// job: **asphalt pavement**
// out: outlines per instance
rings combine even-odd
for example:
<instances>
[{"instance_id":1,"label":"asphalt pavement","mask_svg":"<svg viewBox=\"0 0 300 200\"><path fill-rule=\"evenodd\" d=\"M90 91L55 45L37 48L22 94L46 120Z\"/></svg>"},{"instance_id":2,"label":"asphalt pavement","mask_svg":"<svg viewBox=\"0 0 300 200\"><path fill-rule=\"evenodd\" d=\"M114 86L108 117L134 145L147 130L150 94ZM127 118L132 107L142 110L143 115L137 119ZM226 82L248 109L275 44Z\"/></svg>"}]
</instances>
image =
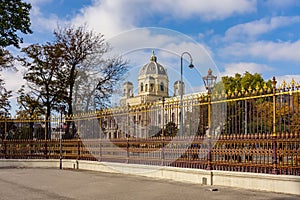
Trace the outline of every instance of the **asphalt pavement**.
<instances>
[{"instance_id":1,"label":"asphalt pavement","mask_svg":"<svg viewBox=\"0 0 300 200\"><path fill-rule=\"evenodd\" d=\"M259 191L254 191L236 188L226 187L200 185L183 183L165 180L146 178L133 175L115 174L90 171L61 170L57 169L26 168L0 168L0 200L7 200L17 199L32 200L39 199L48 200L52 199L59 200L73 200L77 199L90 200L94 199L113 200L166 200L203 199L207 200L220 199L224 200L245 199L249 200L256 199L261 199L265 200L270 199L276 200L283 199L291 200L295 199L299 200L300 196L290 195Z\"/></svg>"}]
</instances>

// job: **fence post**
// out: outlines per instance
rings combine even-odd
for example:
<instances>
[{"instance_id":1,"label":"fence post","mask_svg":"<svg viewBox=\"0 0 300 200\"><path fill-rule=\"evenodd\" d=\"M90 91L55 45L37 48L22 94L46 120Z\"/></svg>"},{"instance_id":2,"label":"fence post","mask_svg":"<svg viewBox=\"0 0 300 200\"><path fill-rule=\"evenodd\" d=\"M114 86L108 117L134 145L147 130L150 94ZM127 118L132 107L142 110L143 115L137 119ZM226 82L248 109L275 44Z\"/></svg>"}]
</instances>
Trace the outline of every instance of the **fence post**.
<instances>
[{"instance_id":1,"label":"fence post","mask_svg":"<svg viewBox=\"0 0 300 200\"><path fill-rule=\"evenodd\" d=\"M127 141L126 146L127 157L126 158L126 163L129 163L129 139L127 136L126 141Z\"/></svg>"},{"instance_id":2,"label":"fence post","mask_svg":"<svg viewBox=\"0 0 300 200\"><path fill-rule=\"evenodd\" d=\"M7 142L8 141L4 140L4 155L6 160L8 158L7 153Z\"/></svg>"},{"instance_id":3,"label":"fence post","mask_svg":"<svg viewBox=\"0 0 300 200\"><path fill-rule=\"evenodd\" d=\"M100 133L99 148L99 162L103 161L102 160L102 125L103 127L102 118L103 112L101 108L100 110L100 121L99 119L100 123L99 121L100 125L99 123L100 127Z\"/></svg>"},{"instance_id":4,"label":"fence post","mask_svg":"<svg viewBox=\"0 0 300 200\"><path fill-rule=\"evenodd\" d=\"M6 139L7 137L7 120L5 115L4 122L4 138L2 139Z\"/></svg>"},{"instance_id":5,"label":"fence post","mask_svg":"<svg viewBox=\"0 0 300 200\"><path fill-rule=\"evenodd\" d=\"M48 147L47 143L47 139L45 139L44 146L45 149L44 154L45 158L48 159L48 150L47 145Z\"/></svg>"},{"instance_id":6,"label":"fence post","mask_svg":"<svg viewBox=\"0 0 300 200\"><path fill-rule=\"evenodd\" d=\"M212 169L211 164L211 91L208 91L208 99L207 97L208 103L208 133L207 135L208 145L207 149L208 147L207 163L207 168L205 169L210 170Z\"/></svg>"},{"instance_id":7,"label":"fence post","mask_svg":"<svg viewBox=\"0 0 300 200\"><path fill-rule=\"evenodd\" d=\"M80 156L81 152L80 151L81 147L81 143L80 139L78 139L77 144L77 152L78 150L77 155L77 160L80 160Z\"/></svg>"},{"instance_id":8,"label":"fence post","mask_svg":"<svg viewBox=\"0 0 300 200\"><path fill-rule=\"evenodd\" d=\"M99 162L103 161L102 160L102 138L100 138L99 143Z\"/></svg>"},{"instance_id":9,"label":"fence post","mask_svg":"<svg viewBox=\"0 0 300 200\"><path fill-rule=\"evenodd\" d=\"M161 161L161 165L164 166L164 161L165 157L164 152L165 144L164 140L164 136L162 136L162 150Z\"/></svg>"},{"instance_id":10,"label":"fence post","mask_svg":"<svg viewBox=\"0 0 300 200\"><path fill-rule=\"evenodd\" d=\"M274 76L272 81L273 95L273 129L272 134L273 152L273 165L272 174L278 174L279 172L277 168L277 141L276 124L276 84L277 82Z\"/></svg>"}]
</instances>

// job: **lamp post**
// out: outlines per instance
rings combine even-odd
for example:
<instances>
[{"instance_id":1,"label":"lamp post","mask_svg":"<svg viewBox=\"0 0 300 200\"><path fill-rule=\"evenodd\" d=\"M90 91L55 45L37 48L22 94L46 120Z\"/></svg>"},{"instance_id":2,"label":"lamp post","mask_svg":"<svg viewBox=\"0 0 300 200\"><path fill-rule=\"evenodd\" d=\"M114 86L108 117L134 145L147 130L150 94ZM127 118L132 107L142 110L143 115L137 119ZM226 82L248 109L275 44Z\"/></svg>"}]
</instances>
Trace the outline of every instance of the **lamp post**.
<instances>
[{"instance_id":1,"label":"lamp post","mask_svg":"<svg viewBox=\"0 0 300 200\"><path fill-rule=\"evenodd\" d=\"M60 169L62 169L62 135L63 127L62 120L63 122L62 117L62 116L65 112L65 105L60 105L60 132L59 136L60 152Z\"/></svg>"},{"instance_id":2,"label":"lamp post","mask_svg":"<svg viewBox=\"0 0 300 200\"><path fill-rule=\"evenodd\" d=\"M208 93L208 130L207 134L208 142L208 153L207 162L208 160L207 170L211 170L211 92L215 84L217 77L217 76L212 75L212 70L210 69L209 68L207 76L203 76L202 78L203 80Z\"/></svg>"},{"instance_id":3,"label":"lamp post","mask_svg":"<svg viewBox=\"0 0 300 200\"><path fill-rule=\"evenodd\" d=\"M189 68L191 69L195 67L194 66L192 63L193 60L191 54L187 52L183 52L181 55L181 63L180 80L180 136L183 136L183 79L182 81L183 73L183 57L186 53L189 56L190 60Z\"/></svg>"}]
</instances>

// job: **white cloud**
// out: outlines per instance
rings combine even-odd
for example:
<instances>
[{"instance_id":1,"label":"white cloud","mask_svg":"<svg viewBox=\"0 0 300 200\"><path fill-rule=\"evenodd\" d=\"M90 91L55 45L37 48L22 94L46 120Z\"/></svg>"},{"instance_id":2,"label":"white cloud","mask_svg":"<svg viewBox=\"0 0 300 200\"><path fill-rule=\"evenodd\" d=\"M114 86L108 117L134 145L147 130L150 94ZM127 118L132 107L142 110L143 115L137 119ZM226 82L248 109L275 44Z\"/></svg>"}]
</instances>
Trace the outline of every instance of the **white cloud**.
<instances>
[{"instance_id":1,"label":"white cloud","mask_svg":"<svg viewBox=\"0 0 300 200\"><path fill-rule=\"evenodd\" d=\"M8 90L13 90L11 91L15 92L20 89L21 85L24 84L25 84L25 80L23 78L23 72L21 71L17 71L17 72L9 70L5 70L0 73L5 81L5 88Z\"/></svg>"},{"instance_id":2,"label":"white cloud","mask_svg":"<svg viewBox=\"0 0 300 200\"><path fill-rule=\"evenodd\" d=\"M223 0L220 4L219 0L202 1L196 0L184 0L186 1L178 0L163 0L155 4L150 4L150 8L152 8L154 12L157 11L181 18L185 18L195 16L207 20L223 19L228 17L234 14L241 14L248 13L252 12L256 10L256 0Z\"/></svg>"},{"instance_id":3,"label":"white cloud","mask_svg":"<svg viewBox=\"0 0 300 200\"><path fill-rule=\"evenodd\" d=\"M233 56L240 57L249 56L257 58L262 58L274 61L294 61L299 62L300 60L299 51L300 53L300 40L293 42L287 41L289 42L278 42L262 41L250 43L234 43L220 50L219 54L223 56Z\"/></svg>"},{"instance_id":4,"label":"white cloud","mask_svg":"<svg viewBox=\"0 0 300 200\"><path fill-rule=\"evenodd\" d=\"M291 82L294 78L295 83L296 83L300 84L300 75L285 75L281 76L275 77L277 81L277 87L279 87L283 82L284 80L287 84L291 83Z\"/></svg>"},{"instance_id":5,"label":"white cloud","mask_svg":"<svg viewBox=\"0 0 300 200\"><path fill-rule=\"evenodd\" d=\"M249 62L251 63L244 62L241 62L237 63L232 63L225 65L225 71L223 72L221 72L221 76L234 76L236 73L243 74L247 71L250 73L255 74L253 73L258 73L260 74L267 71L271 71L273 70L272 67L268 66L269 65L255 63Z\"/></svg>"},{"instance_id":6,"label":"white cloud","mask_svg":"<svg viewBox=\"0 0 300 200\"><path fill-rule=\"evenodd\" d=\"M213 63L211 58L213 54L211 50L208 47L198 43L191 38L179 32L174 31L169 29L155 28L142 28L140 29L133 29L130 31L124 32L108 40L108 41L114 49L113 48L113 53L117 55L121 54L122 55L126 54L130 54L140 50L155 49L161 50L167 53L161 54L162 58L167 59L177 57L180 61L180 56L184 51L188 51L192 56L195 64L209 63ZM136 59L139 60L140 56L136 56Z\"/></svg>"},{"instance_id":7,"label":"white cloud","mask_svg":"<svg viewBox=\"0 0 300 200\"><path fill-rule=\"evenodd\" d=\"M240 15L257 11L256 10L256 0L223 0L220 4L220 0L212 0L208 1L200 0L162 0L158 1L146 0L93 0L91 5L87 6L81 8L80 13L68 22L81 25L86 23L93 29L99 32L104 33L106 37L110 37L123 31L126 30L141 26L143 21L150 18L154 19L161 18L158 20L181 19L186 19L192 17L202 20L215 20L224 19L233 15ZM32 4L31 16L33 27L36 31L45 30L52 30L57 27L57 24L65 24L66 20L60 18L55 14L50 14L50 16L45 16L41 10L41 6L45 7L51 3L57 3L53 0L25 0Z\"/></svg>"},{"instance_id":8,"label":"white cloud","mask_svg":"<svg viewBox=\"0 0 300 200\"><path fill-rule=\"evenodd\" d=\"M269 18L264 18L259 20L253 21L243 24L239 24L230 28L226 31L224 40L226 41L230 41L238 39L250 39L265 33L267 33L278 28L291 25L300 22L300 16L287 17L285 16L279 16L275 17Z\"/></svg>"},{"instance_id":9,"label":"white cloud","mask_svg":"<svg viewBox=\"0 0 300 200\"><path fill-rule=\"evenodd\" d=\"M208 20L223 19L236 14L241 14L253 12L256 10L256 0L223 0L221 4L219 0L204 1L194 0L188 0L184 1L180 0L161 0L157 2L150 0L139 1L137 0L94 0L92 5L81 9L81 13L71 21L76 24L81 24L86 23L93 29L105 34L106 36L110 37L122 31L134 28L135 27L139 27L141 22L149 17L149 16L153 18L157 14L162 20L166 17L170 17L178 19L182 18L195 17L201 19Z\"/></svg>"}]
</instances>

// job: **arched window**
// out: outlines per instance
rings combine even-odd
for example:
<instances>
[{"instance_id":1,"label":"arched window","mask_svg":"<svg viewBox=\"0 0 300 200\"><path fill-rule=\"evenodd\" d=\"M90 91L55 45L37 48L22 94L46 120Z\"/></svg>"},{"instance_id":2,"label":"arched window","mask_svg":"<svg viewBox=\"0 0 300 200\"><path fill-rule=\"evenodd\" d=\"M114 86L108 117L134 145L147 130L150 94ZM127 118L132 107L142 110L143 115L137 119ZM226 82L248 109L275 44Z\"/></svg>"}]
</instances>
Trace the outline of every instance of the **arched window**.
<instances>
[{"instance_id":1,"label":"arched window","mask_svg":"<svg viewBox=\"0 0 300 200\"><path fill-rule=\"evenodd\" d=\"M131 89L130 88L128 92L130 97L133 96L132 93Z\"/></svg>"},{"instance_id":2,"label":"arched window","mask_svg":"<svg viewBox=\"0 0 300 200\"><path fill-rule=\"evenodd\" d=\"M163 91L164 91L164 83L162 81L160 85L160 90Z\"/></svg>"},{"instance_id":3,"label":"arched window","mask_svg":"<svg viewBox=\"0 0 300 200\"><path fill-rule=\"evenodd\" d=\"M146 84L145 87L145 92L148 92L148 84Z\"/></svg>"},{"instance_id":4,"label":"arched window","mask_svg":"<svg viewBox=\"0 0 300 200\"><path fill-rule=\"evenodd\" d=\"M141 92L143 92L144 88L144 86L142 82L140 86L141 90L140 88Z\"/></svg>"},{"instance_id":5,"label":"arched window","mask_svg":"<svg viewBox=\"0 0 300 200\"><path fill-rule=\"evenodd\" d=\"M126 96L126 89L124 89L123 92L123 96Z\"/></svg>"},{"instance_id":6,"label":"arched window","mask_svg":"<svg viewBox=\"0 0 300 200\"><path fill-rule=\"evenodd\" d=\"M154 90L154 84L152 82L150 85L150 92L153 92Z\"/></svg>"}]
</instances>

